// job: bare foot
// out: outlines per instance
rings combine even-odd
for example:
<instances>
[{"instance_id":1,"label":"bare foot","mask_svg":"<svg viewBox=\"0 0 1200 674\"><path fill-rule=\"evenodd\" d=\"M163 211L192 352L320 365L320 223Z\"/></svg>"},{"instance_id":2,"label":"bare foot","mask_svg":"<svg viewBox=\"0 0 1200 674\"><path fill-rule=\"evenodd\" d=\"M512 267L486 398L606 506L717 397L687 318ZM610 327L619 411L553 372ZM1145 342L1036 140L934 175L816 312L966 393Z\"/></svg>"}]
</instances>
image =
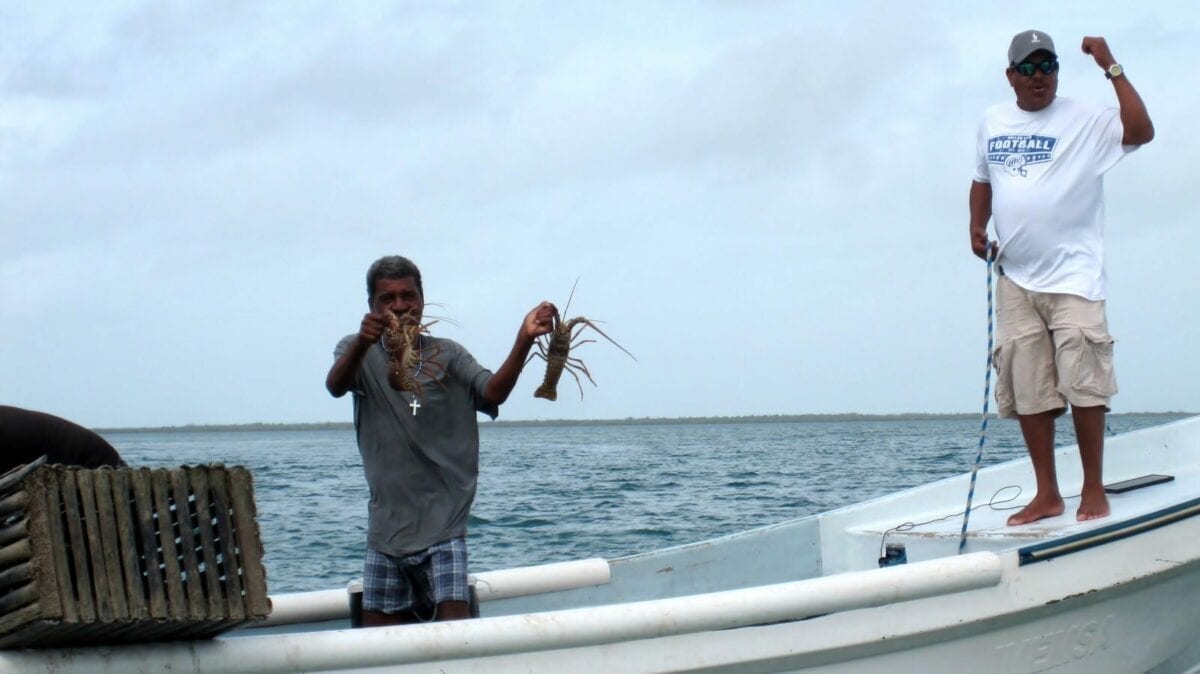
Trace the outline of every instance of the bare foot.
<instances>
[{"instance_id":1,"label":"bare foot","mask_svg":"<svg viewBox=\"0 0 1200 674\"><path fill-rule=\"evenodd\" d=\"M1061 497L1047 498L1043 500L1039 494L1027 506L1008 518L1007 522L1008 526L1017 526L1033 522L1042 519L1061 515L1064 511L1064 504Z\"/></svg>"},{"instance_id":2,"label":"bare foot","mask_svg":"<svg viewBox=\"0 0 1200 674\"><path fill-rule=\"evenodd\" d=\"M1081 502L1077 512L1077 521L1085 521L1107 517L1110 513L1110 507L1104 490L1101 488L1094 492L1090 490L1085 490L1081 495Z\"/></svg>"}]
</instances>

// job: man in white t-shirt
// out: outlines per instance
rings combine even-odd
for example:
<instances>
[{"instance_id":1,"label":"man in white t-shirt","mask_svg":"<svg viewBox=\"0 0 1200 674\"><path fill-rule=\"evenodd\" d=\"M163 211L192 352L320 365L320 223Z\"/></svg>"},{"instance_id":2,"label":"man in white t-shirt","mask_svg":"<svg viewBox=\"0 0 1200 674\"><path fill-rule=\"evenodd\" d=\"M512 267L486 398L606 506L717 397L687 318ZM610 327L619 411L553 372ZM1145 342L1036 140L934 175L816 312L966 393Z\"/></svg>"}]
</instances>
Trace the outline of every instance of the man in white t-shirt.
<instances>
[{"instance_id":1,"label":"man in white t-shirt","mask_svg":"<svg viewBox=\"0 0 1200 674\"><path fill-rule=\"evenodd\" d=\"M1103 176L1121 157L1153 139L1154 129L1144 104L1102 37L1084 37L1081 47L1111 80L1119 108L1103 108L1056 96L1059 64L1052 39L1043 32L1031 30L1017 34L1009 46L1007 76L1017 101L989 107L979 127L976 169L969 196L971 247L978 257L994 253L1000 276L997 288L996 398L999 416L1018 419L1035 470L1037 493L1028 505L1008 519L1008 525L1019 525L1063 514L1065 505L1058 487L1054 459L1055 420L1070 404L1082 461L1084 479L1076 518L1081 521L1105 517L1110 512L1102 481L1105 415L1116 386L1105 309L1106 290L1103 249ZM988 244L988 220L993 220L997 242Z\"/></svg>"}]
</instances>

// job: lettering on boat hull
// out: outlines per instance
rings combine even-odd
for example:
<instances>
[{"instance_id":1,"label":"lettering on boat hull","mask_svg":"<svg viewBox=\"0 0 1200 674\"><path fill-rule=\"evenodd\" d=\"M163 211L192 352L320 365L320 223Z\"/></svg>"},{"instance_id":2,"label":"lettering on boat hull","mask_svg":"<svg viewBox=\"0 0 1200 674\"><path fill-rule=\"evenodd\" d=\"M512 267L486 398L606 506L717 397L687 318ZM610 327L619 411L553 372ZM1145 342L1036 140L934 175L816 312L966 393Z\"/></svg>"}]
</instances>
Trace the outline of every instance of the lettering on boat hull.
<instances>
[{"instance_id":1,"label":"lettering on boat hull","mask_svg":"<svg viewBox=\"0 0 1200 674\"><path fill-rule=\"evenodd\" d=\"M1115 615L1109 614L1104 617L1070 625L1064 628L1029 636L1020 640L997 645L993 651L1004 665L1001 671L1042 672L1052 670L1109 649L1109 634Z\"/></svg>"}]
</instances>

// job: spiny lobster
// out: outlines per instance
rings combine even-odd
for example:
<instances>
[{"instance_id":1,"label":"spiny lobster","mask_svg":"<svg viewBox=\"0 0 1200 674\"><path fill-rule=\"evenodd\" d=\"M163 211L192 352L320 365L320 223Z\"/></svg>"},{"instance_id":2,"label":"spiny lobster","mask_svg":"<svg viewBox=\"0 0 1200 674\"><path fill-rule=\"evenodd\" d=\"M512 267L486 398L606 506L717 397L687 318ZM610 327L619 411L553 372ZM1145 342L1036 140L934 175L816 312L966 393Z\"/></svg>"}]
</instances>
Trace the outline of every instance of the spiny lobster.
<instances>
[{"instance_id":1,"label":"spiny lobster","mask_svg":"<svg viewBox=\"0 0 1200 674\"><path fill-rule=\"evenodd\" d=\"M432 344L424 349L420 339L422 334L428 335L428 328L438 321L421 324L415 316L408 314L398 315L389 311L386 315L387 325L383 334L382 345L389 355L388 370L388 381L392 388L398 391L413 393L416 398L421 397L421 384L417 380L418 375L423 374L428 378L438 381L433 375L435 370L440 370L442 366L434 360L437 354L437 346Z\"/></svg>"},{"instance_id":2,"label":"spiny lobster","mask_svg":"<svg viewBox=\"0 0 1200 674\"><path fill-rule=\"evenodd\" d=\"M540 337L535 343L539 351L531 354L526 363L536 356L546 361L547 367L542 384L534 391L534 397L555 401L557 397L557 384L564 370L570 372L575 379L582 399L583 395L582 383L576 372L582 372L595 387L596 383L582 360L570 356L571 348L597 340L591 339L578 340L585 328L590 327L636 361L636 357L622 346L602 331L592 320L582 316L560 321L557 315L553 318L553 329L548 335L547 344ZM576 279L563 314L569 309L578 280Z\"/></svg>"}]
</instances>

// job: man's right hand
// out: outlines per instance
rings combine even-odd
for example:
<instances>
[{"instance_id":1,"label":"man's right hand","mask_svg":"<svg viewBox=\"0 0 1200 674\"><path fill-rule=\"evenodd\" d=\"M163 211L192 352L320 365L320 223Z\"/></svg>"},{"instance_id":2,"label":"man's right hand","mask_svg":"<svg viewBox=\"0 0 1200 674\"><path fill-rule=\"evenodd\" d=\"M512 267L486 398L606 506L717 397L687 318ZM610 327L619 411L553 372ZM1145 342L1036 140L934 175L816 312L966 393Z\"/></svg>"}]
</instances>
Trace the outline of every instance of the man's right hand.
<instances>
[{"instance_id":1,"label":"man's right hand","mask_svg":"<svg viewBox=\"0 0 1200 674\"><path fill-rule=\"evenodd\" d=\"M974 254L982 259L987 259L988 242L987 237L987 224L992 215L991 204L992 193L990 183L972 180L969 196L969 209L970 213L969 230L972 250Z\"/></svg>"},{"instance_id":2,"label":"man's right hand","mask_svg":"<svg viewBox=\"0 0 1200 674\"><path fill-rule=\"evenodd\" d=\"M978 257L985 260L987 259L989 244L994 251L997 246L996 242L989 243L986 229L980 230L972 228L970 233L971 237L971 245L973 253Z\"/></svg>"},{"instance_id":3,"label":"man's right hand","mask_svg":"<svg viewBox=\"0 0 1200 674\"><path fill-rule=\"evenodd\" d=\"M358 341L361 346L369 346L380 340L387 323L385 317L381 314L375 313L368 313L363 316L358 335Z\"/></svg>"},{"instance_id":4,"label":"man's right hand","mask_svg":"<svg viewBox=\"0 0 1200 674\"><path fill-rule=\"evenodd\" d=\"M356 340L345 353L336 359L327 376L326 383L327 390L335 397L341 397L353 386L361 363L371 346L380 339L387 324L383 314L369 313L363 317Z\"/></svg>"}]
</instances>

